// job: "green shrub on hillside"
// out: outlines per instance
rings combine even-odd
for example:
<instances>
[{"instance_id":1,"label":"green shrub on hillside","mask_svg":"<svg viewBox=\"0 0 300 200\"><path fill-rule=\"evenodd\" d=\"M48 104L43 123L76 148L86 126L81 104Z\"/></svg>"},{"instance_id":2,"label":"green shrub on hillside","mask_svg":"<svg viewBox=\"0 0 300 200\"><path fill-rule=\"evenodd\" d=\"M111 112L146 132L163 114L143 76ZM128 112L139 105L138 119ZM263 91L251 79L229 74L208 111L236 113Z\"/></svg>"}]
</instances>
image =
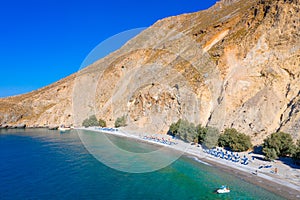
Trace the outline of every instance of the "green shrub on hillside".
<instances>
[{"instance_id":1,"label":"green shrub on hillside","mask_svg":"<svg viewBox=\"0 0 300 200\"><path fill-rule=\"evenodd\" d=\"M229 148L234 151L240 152L249 150L252 146L251 140L249 136L248 136L243 133L239 133L236 129L232 128L228 128L230 129L225 129L224 134L221 135L218 142L220 147L225 147Z\"/></svg>"},{"instance_id":2,"label":"green shrub on hillside","mask_svg":"<svg viewBox=\"0 0 300 200\"><path fill-rule=\"evenodd\" d=\"M292 155L295 153L296 146L294 145L293 140L290 134L282 132L277 132L272 134L264 140L263 147L263 153L265 154L265 158L269 160L273 160L278 158L279 157L287 156Z\"/></svg>"},{"instance_id":3,"label":"green shrub on hillside","mask_svg":"<svg viewBox=\"0 0 300 200\"><path fill-rule=\"evenodd\" d=\"M99 122L96 117L97 116L93 115L83 121L82 126L86 127L95 126L99 126Z\"/></svg>"},{"instance_id":4,"label":"green shrub on hillside","mask_svg":"<svg viewBox=\"0 0 300 200\"><path fill-rule=\"evenodd\" d=\"M203 146L210 149L216 147L218 145L218 141L220 136L219 130L216 128L212 127L209 127L205 128L205 135L202 143L201 144L205 145Z\"/></svg>"},{"instance_id":5,"label":"green shrub on hillside","mask_svg":"<svg viewBox=\"0 0 300 200\"><path fill-rule=\"evenodd\" d=\"M204 142L206 135L208 131L208 128L206 127L202 127L200 123L199 125L196 126L197 136L195 142L201 144Z\"/></svg>"},{"instance_id":6,"label":"green shrub on hillside","mask_svg":"<svg viewBox=\"0 0 300 200\"><path fill-rule=\"evenodd\" d=\"M123 117L118 117L115 122L115 126L116 128L121 127L127 126L127 120L125 115L121 116Z\"/></svg>"},{"instance_id":7,"label":"green shrub on hillside","mask_svg":"<svg viewBox=\"0 0 300 200\"><path fill-rule=\"evenodd\" d=\"M106 121L102 119L99 119L99 126L104 127L106 127Z\"/></svg>"},{"instance_id":8,"label":"green shrub on hillside","mask_svg":"<svg viewBox=\"0 0 300 200\"><path fill-rule=\"evenodd\" d=\"M219 132L218 129L210 127L203 127L200 125L195 126L194 123L191 123L186 120L180 119L175 123L172 123L169 129L169 134L170 134L188 142L193 142L203 144L205 144L206 147L211 148L216 147L219 136Z\"/></svg>"},{"instance_id":9,"label":"green shrub on hillside","mask_svg":"<svg viewBox=\"0 0 300 200\"><path fill-rule=\"evenodd\" d=\"M172 135L189 142L193 142L195 139L197 135L197 131L195 126L194 124L189 122L186 120L179 119L176 123L172 123L169 129L169 133Z\"/></svg>"},{"instance_id":10,"label":"green shrub on hillside","mask_svg":"<svg viewBox=\"0 0 300 200\"><path fill-rule=\"evenodd\" d=\"M275 149L273 148L265 148L263 151L264 155L265 153L265 158L268 160L273 160L278 159L278 155Z\"/></svg>"},{"instance_id":11,"label":"green shrub on hillside","mask_svg":"<svg viewBox=\"0 0 300 200\"><path fill-rule=\"evenodd\" d=\"M299 139L296 144L296 148L294 153L293 154L293 158L296 162L300 162L300 139Z\"/></svg>"}]
</instances>

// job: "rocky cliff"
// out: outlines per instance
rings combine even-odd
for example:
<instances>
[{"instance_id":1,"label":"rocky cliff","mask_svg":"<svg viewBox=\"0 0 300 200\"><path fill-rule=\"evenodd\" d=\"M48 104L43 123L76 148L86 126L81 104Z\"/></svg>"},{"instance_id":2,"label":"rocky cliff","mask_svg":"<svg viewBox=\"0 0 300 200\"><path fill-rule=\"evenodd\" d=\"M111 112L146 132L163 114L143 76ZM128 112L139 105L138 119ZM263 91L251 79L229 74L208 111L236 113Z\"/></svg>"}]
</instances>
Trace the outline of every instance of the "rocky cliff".
<instances>
[{"instance_id":1,"label":"rocky cliff","mask_svg":"<svg viewBox=\"0 0 300 200\"><path fill-rule=\"evenodd\" d=\"M170 124L180 118L185 118L193 122L217 127L221 130L227 127L232 127L251 136L255 144L260 143L267 135L279 130L289 132L295 138L300 137L300 6L299 0L222 0L208 10L167 18L159 21L125 44L122 48L73 75L49 86L28 94L8 98L0 99L0 124L19 124L24 123L28 126L40 126L60 124L69 124L80 125L82 120L93 114L106 120L112 126L116 118L123 115L127 116L129 123L128 130L165 132Z\"/></svg>"}]
</instances>

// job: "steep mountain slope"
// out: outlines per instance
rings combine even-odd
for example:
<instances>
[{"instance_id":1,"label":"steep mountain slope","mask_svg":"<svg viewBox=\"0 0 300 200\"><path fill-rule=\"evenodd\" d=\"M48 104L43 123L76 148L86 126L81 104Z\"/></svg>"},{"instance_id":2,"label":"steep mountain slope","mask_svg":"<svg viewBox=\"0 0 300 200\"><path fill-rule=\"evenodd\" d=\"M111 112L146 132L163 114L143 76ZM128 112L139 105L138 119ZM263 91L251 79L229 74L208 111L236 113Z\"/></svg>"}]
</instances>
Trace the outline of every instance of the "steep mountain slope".
<instances>
[{"instance_id":1,"label":"steep mountain slope","mask_svg":"<svg viewBox=\"0 0 300 200\"><path fill-rule=\"evenodd\" d=\"M126 44L120 49L77 73L43 89L24 95L0 99L0 124L16 124L25 123L29 126L41 126L59 124L71 124L80 125L82 120L93 114L106 120L110 126L118 116L127 115L129 122L128 130L161 132L165 132L169 124L180 118L186 118L193 122L217 127L222 130L227 127L233 127L252 136L254 143L258 143L269 134L278 130L290 132L295 139L300 136L300 35L300 4L298 0L223 0L209 9L204 11L167 18L159 21Z\"/></svg>"}]
</instances>

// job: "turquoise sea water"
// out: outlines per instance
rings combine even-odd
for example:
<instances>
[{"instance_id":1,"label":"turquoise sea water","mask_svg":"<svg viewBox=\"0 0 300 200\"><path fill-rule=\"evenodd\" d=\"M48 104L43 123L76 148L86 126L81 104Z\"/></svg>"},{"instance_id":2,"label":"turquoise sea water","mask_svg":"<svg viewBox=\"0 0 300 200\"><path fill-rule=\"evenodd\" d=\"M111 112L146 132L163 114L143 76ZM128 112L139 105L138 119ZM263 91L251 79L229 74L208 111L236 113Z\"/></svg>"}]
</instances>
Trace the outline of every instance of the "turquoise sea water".
<instances>
[{"instance_id":1,"label":"turquoise sea water","mask_svg":"<svg viewBox=\"0 0 300 200\"><path fill-rule=\"evenodd\" d=\"M68 133L61 134L57 131L52 131L40 129L29 130L0 130L0 199L182 199L277 199L282 198L259 187L244 181L239 178L210 166L200 163L188 157L183 156L171 165L154 172L135 174L117 171L104 165L93 157L84 147L76 131L72 131ZM140 143L127 139L109 136L112 141L119 146L125 149L130 149L137 152L147 152L156 148L148 144ZM214 192L216 188L223 184L229 184L232 193L219 195Z\"/></svg>"}]
</instances>

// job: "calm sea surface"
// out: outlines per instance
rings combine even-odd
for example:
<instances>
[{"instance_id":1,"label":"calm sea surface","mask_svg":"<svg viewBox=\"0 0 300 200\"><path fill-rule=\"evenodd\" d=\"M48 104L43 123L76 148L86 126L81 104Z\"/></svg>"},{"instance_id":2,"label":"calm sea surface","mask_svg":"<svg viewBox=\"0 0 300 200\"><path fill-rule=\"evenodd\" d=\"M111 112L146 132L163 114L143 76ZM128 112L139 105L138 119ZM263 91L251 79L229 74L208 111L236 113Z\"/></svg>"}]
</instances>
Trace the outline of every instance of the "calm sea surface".
<instances>
[{"instance_id":1,"label":"calm sea surface","mask_svg":"<svg viewBox=\"0 0 300 200\"><path fill-rule=\"evenodd\" d=\"M233 199L281 199L281 198L257 186L248 183L230 174L218 170L211 166L205 165L187 157L183 156L171 165L155 172L138 174L127 173L114 170L106 166L94 158L84 147L76 131L61 134L57 131L52 131L40 129L29 130L0 130L0 199L119 199ZM148 144L138 143L134 141L110 136L113 141L121 146L134 151L147 151L153 147ZM228 194L214 194L215 189L223 184L228 184L232 191Z\"/></svg>"}]
</instances>

